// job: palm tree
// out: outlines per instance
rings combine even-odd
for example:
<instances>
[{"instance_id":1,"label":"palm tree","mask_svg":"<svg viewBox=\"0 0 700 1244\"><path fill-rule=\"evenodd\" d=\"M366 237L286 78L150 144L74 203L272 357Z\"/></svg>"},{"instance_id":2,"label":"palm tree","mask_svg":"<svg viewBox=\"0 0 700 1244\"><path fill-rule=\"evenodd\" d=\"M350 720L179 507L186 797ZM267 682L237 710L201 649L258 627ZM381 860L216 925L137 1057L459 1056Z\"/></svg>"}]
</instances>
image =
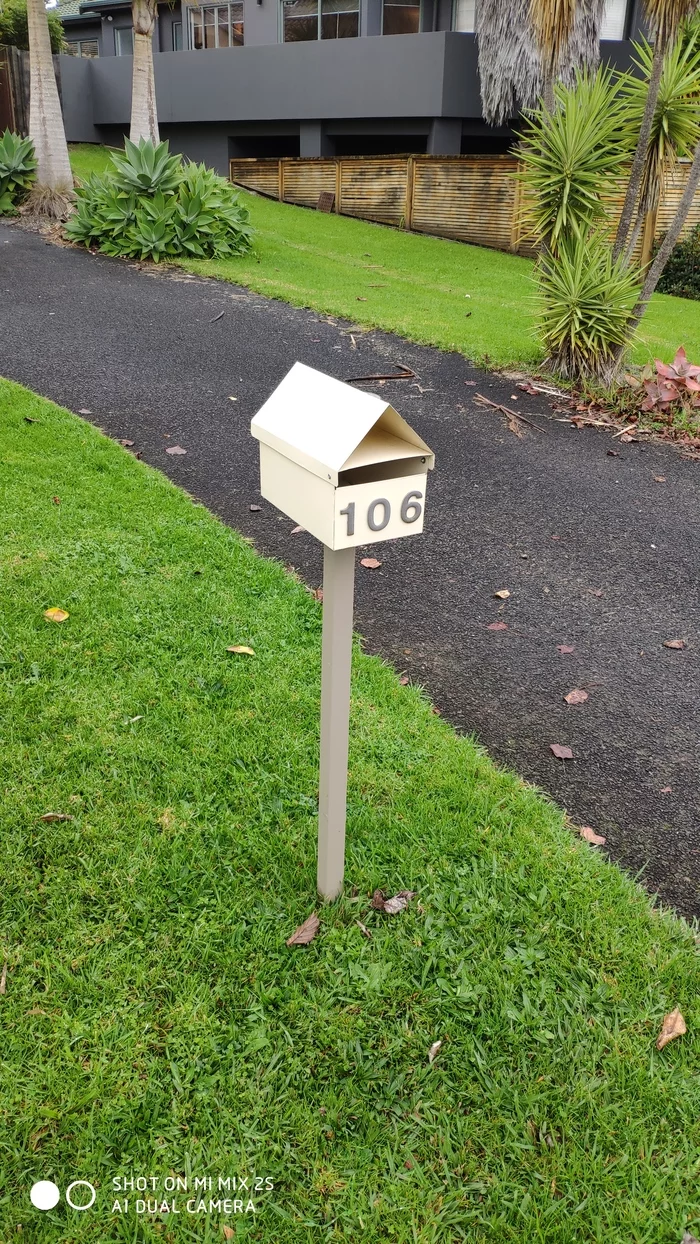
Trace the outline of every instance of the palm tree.
<instances>
[{"instance_id":1,"label":"palm tree","mask_svg":"<svg viewBox=\"0 0 700 1244\"><path fill-rule=\"evenodd\" d=\"M534 108L542 95L550 111L553 103L553 89L556 79L571 85L578 71L595 68L599 60L599 45L605 0L483 0L477 6L477 25L479 68L483 114L488 124L502 125L520 110Z\"/></svg>"},{"instance_id":2,"label":"palm tree","mask_svg":"<svg viewBox=\"0 0 700 1244\"><path fill-rule=\"evenodd\" d=\"M700 8L698 0L644 0L644 14L653 37L654 49L650 77L643 116L613 250L613 258L617 258L625 248L640 194L661 84L665 56L677 37L682 23Z\"/></svg>"},{"instance_id":3,"label":"palm tree","mask_svg":"<svg viewBox=\"0 0 700 1244\"><path fill-rule=\"evenodd\" d=\"M137 144L142 138L149 140L155 145L159 142L159 133L156 102L152 40L157 17L157 0L132 0L133 51L132 99L131 112L130 139Z\"/></svg>"},{"instance_id":4,"label":"palm tree","mask_svg":"<svg viewBox=\"0 0 700 1244\"><path fill-rule=\"evenodd\" d=\"M34 145L37 162L37 178L29 199L30 209L45 215L60 217L66 214L72 196L73 182L53 61L47 15L44 0L27 0L28 37L30 57L30 102L29 135Z\"/></svg>"}]
</instances>

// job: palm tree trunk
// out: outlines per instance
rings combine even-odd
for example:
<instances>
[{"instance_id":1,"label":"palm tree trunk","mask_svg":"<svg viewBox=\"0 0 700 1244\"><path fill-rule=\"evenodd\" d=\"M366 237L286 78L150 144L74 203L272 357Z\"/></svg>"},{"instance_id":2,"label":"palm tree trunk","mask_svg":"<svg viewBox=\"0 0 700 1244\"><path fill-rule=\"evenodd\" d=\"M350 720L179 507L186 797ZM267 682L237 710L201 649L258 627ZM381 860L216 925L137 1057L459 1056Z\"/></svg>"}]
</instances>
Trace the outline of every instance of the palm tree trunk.
<instances>
[{"instance_id":1,"label":"palm tree trunk","mask_svg":"<svg viewBox=\"0 0 700 1244\"><path fill-rule=\"evenodd\" d=\"M157 0L132 0L132 18L134 37L130 140L137 143L143 138L151 141L155 146L159 141L159 133L156 102L152 41L157 15Z\"/></svg>"},{"instance_id":2,"label":"palm tree trunk","mask_svg":"<svg viewBox=\"0 0 700 1244\"><path fill-rule=\"evenodd\" d=\"M46 10L44 0L27 0L28 37L30 56L30 97L29 136L33 142L38 162L36 188L44 187L63 195L72 194L73 182L53 61Z\"/></svg>"},{"instance_id":3,"label":"palm tree trunk","mask_svg":"<svg viewBox=\"0 0 700 1244\"><path fill-rule=\"evenodd\" d=\"M631 315L628 327L628 341L631 339L644 314L657 285L667 261L681 234L696 192L700 183L700 143L696 148L687 183L673 219L658 252L647 270L644 284L637 303ZM618 350L616 357L616 370L619 369L626 346Z\"/></svg>"},{"instance_id":4,"label":"palm tree trunk","mask_svg":"<svg viewBox=\"0 0 700 1244\"><path fill-rule=\"evenodd\" d=\"M658 36L655 45L649 84L641 126L616 237L613 249L613 259L617 259L624 249L630 229L641 186L643 174L661 82L665 49Z\"/></svg>"}]
</instances>

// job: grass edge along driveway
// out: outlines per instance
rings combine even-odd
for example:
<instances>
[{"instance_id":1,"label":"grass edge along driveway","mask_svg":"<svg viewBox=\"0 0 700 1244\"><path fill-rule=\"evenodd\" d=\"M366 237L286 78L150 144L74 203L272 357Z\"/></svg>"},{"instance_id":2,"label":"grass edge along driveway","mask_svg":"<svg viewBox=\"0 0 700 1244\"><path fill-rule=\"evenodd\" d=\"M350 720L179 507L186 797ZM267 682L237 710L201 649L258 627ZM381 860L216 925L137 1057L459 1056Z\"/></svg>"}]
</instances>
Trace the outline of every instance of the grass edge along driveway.
<instances>
[{"instance_id":1,"label":"grass edge along driveway","mask_svg":"<svg viewBox=\"0 0 700 1244\"><path fill-rule=\"evenodd\" d=\"M60 1242L221 1240L222 1214L161 1211L163 1232L146 1216L114 1211L113 1177L251 1175L274 1183L235 1224L236 1239L263 1241L478 1241L678 1244L686 1228L698 1232L700 962L690 927L654 910L643 891L566 827L560 810L438 719L420 689L400 686L394 670L355 648L346 893L322 912L322 929L311 946L288 949L284 940L314 907L321 606L301 584L161 476L75 416L14 384L0 381L0 788L2 795L2 957L8 961L2 1016L0 1237ZM27 1194L35 1179L95 1183L98 1199L91 1212L33 1210ZM370 910L373 888L418 891L407 911L391 918ZM664 1014L679 1005L689 1032L659 1053L654 1044ZM44 619L53 606L70 614L60 625ZM254 648L254 656L226 652L236 643ZM41 821L48 811L71 819Z\"/></svg>"},{"instance_id":2,"label":"grass edge along driveway","mask_svg":"<svg viewBox=\"0 0 700 1244\"><path fill-rule=\"evenodd\" d=\"M187 271L236 283L273 298L343 318L366 328L380 328L419 343L460 352L480 364L536 367L543 354L534 330L536 294L530 261L516 255L285 204L241 191L257 232L254 255L211 261L177 261ZM700 362L700 303L659 294L654 296L643 322L633 358L639 364L659 356L669 363L682 343L691 359ZM71 146L71 165L79 178L92 171L102 172L109 163L109 149L87 145Z\"/></svg>"}]
</instances>

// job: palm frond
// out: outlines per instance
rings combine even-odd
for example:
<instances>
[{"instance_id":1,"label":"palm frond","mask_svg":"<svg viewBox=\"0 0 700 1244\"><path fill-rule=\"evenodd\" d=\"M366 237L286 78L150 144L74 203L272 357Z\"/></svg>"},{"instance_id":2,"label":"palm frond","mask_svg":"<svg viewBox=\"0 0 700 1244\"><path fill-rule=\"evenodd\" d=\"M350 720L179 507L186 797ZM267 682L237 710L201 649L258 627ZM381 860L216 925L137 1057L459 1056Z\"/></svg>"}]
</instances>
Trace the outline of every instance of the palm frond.
<instances>
[{"instance_id":1,"label":"palm frond","mask_svg":"<svg viewBox=\"0 0 700 1244\"><path fill-rule=\"evenodd\" d=\"M644 15L655 39L660 41L663 48L676 37L683 22L698 12L698 0L645 0L644 7Z\"/></svg>"}]
</instances>

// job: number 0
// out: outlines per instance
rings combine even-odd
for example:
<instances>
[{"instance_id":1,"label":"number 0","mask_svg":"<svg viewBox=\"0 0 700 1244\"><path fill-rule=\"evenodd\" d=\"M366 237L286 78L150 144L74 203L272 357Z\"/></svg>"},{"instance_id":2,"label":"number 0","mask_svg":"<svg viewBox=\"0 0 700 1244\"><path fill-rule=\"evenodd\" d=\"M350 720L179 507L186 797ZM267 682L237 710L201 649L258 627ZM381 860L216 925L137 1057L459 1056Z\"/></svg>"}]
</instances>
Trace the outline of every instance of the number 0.
<instances>
[{"instance_id":1,"label":"number 0","mask_svg":"<svg viewBox=\"0 0 700 1244\"><path fill-rule=\"evenodd\" d=\"M412 523L418 520L422 512L422 507L419 501L423 496L422 492L418 491L411 491L404 498L401 507L401 519L406 523Z\"/></svg>"}]
</instances>

